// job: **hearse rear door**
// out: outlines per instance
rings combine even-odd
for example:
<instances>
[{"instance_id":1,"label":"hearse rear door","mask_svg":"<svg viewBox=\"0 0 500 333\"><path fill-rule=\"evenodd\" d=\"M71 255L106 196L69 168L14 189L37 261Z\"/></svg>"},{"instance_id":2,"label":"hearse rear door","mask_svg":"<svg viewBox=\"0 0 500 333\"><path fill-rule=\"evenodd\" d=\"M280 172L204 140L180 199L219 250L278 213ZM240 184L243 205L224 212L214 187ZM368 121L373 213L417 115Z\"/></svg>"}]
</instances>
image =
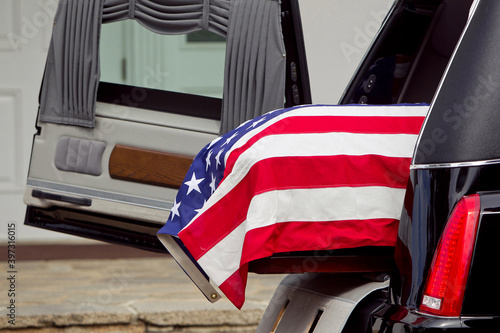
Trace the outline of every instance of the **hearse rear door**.
<instances>
[{"instance_id":1,"label":"hearse rear door","mask_svg":"<svg viewBox=\"0 0 500 333\"><path fill-rule=\"evenodd\" d=\"M40 104L24 200L28 207L25 224L66 233L158 251L166 251L156 237L156 232L167 220L176 194L195 155L216 137L244 120L273 109L292 105L309 103L307 89L303 51L299 46L301 40L297 1L257 1L249 7L245 1L215 0L209 5L178 6L174 2L148 8L120 0L87 1L65 1L58 8L40 96ZM244 80L263 86L249 75L254 75L271 84L257 100L254 87L248 86L248 92L241 92ZM237 52L257 37L253 30L261 32L260 39L267 42L255 52ZM293 75L285 70L293 67L294 84L284 84ZM287 38L282 37L282 24L287 24ZM246 102L255 100L263 102L258 106ZM273 61L275 70L269 70L268 61ZM228 114L229 110L238 110L238 114ZM173 14L178 20L169 21Z\"/></svg>"}]
</instances>

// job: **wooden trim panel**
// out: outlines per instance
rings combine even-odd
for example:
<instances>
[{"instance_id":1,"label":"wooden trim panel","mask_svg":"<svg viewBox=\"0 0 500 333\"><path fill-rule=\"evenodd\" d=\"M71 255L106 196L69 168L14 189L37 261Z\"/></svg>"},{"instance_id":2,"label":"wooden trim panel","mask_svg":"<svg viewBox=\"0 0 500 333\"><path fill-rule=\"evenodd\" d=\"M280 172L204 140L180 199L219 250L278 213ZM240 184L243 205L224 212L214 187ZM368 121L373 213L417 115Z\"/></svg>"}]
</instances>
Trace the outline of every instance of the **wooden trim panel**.
<instances>
[{"instance_id":1,"label":"wooden trim panel","mask_svg":"<svg viewBox=\"0 0 500 333\"><path fill-rule=\"evenodd\" d=\"M157 151L119 145L116 145L111 154L109 162L109 171L111 178L134 182L142 183L173 188L178 188L181 186L185 176L194 158L194 157L179 155Z\"/></svg>"}]
</instances>

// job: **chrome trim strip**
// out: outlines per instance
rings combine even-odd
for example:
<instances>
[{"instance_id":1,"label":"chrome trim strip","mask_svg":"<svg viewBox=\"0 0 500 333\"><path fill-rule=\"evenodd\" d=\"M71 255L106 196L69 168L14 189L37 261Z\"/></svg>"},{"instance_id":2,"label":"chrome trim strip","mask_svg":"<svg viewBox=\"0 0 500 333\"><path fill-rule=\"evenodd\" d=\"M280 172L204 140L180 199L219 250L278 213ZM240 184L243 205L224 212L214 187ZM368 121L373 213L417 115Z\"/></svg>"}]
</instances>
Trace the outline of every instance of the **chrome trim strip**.
<instances>
[{"instance_id":1,"label":"chrome trim strip","mask_svg":"<svg viewBox=\"0 0 500 333\"><path fill-rule=\"evenodd\" d=\"M498 164L500 163L500 159L496 159L492 160L477 161L461 162L449 163L427 164L416 165L412 164L410 167L410 170L421 169L431 169L446 168L469 167L482 166L487 165Z\"/></svg>"},{"instance_id":2,"label":"chrome trim strip","mask_svg":"<svg viewBox=\"0 0 500 333\"><path fill-rule=\"evenodd\" d=\"M194 264L192 260L176 242L173 238L174 236L158 233L157 237L176 261L180 267L181 267L191 280L211 303L213 303L221 299L222 297L196 265Z\"/></svg>"},{"instance_id":3,"label":"chrome trim strip","mask_svg":"<svg viewBox=\"0 0 500 333\"><path fill-rule=\"evenodd\" d=\"M413 312L420 315L427 317L439 319L461 319L465 320L470 319L474 319L487 320L495 318L495 316L447 316L441 315L443 316L431 314L418 310L414 310Z\"/></svg>"},{"instance_id":4,"label":"chrome trim strip","mask_svg":"<svg viewBox=\"0 0 500 333\"><path fill-rule=\"evenodd\" d=\"M439 319L459 319L462 317L458 316L447 316L441 315L443 316L431 314L424 312L423 312L419 310L414 310L414 313L427 317Z\"/></svg>"},{"instance_id":5,"label":"chrome trim strip","mask_svg":"<svg viewBox=\"0 0 500 333\"><path fill-rule=\"evenodd\" d=\"M91 198L100 199L121 203L135 205L143 207L164 210L169 210L173 207L173 202L139 198L134 196L90 189L86 188L43 181L28 178L27 185L31 187L70 194L76 194Z\"/></svg>"},{"instance_id":6,"label":"chrome trim strip","mask_svg":"<svg viewBox=\"0 0 500 333\"><path fill-rule=\"evenodd\" d=\"M427 124L429 118L434 108L434 104L441 91L444 82L458 50L469 27L477 8L478 4L480 0L476 2L478 3L473 3L469 11L469 16L465 26L459 39L457 43L450 59L442 76L435 93L430 105L430 108L422 126L415 146L416 147L413 154L412 159L415 159L417 154L418 149L421 140L422 134Z\"/></svg>"}]
</instances>

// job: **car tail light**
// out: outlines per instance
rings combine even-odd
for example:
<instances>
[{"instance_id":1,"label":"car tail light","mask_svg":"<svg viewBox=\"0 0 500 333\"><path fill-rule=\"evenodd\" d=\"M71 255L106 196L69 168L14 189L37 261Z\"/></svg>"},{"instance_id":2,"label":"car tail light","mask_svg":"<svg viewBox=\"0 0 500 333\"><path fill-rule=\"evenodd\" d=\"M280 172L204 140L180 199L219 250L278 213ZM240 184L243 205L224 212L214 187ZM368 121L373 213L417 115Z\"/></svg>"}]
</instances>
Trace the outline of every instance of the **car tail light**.
<instances>
[{"instance_id":1,"label":"car tail light","mask_svg":"<svg viewBox=\"0 0 500 333\"><path fill-rule=\"evenodd\" d=\"M465 196L460 200L454 209L446 225L440 240L432 262L424 293L420 311L435 315L448 316L459 316L461 311L464 293L469 271L475 240L480 212L480 197L477 195Z\"/></svg>"}]
</instances>

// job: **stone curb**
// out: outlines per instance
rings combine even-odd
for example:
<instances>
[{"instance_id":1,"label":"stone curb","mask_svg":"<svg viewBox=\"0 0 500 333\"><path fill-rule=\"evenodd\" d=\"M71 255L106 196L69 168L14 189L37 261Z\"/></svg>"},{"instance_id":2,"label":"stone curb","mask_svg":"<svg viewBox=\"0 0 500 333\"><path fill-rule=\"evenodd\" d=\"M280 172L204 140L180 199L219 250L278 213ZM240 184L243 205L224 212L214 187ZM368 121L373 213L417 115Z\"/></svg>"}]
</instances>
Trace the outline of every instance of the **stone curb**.
<instances>
[{"instance_id":1,"label":"stone curb","mask_svg":"<svg viewBox=\"0 0 500 333\"><path fill-rule=\"evenodd\" d=\"M249 280L247 291L247 303L245 309L240 311L225 298L213 304L206 300L173 260L157 259L131 259L129 260L88 260L36 261L20 263L18 277L16 284L16 303L15 325L9 324L8 310L3 299L0 309L0 331L25 332L207 332L253 332L260 320L275 289L282 277L253 275ZM4 288L3 282L0 287Z\"/></svg>"},{"instance_id":2,"label":"stone curb","mask_svg":"<svg viewBox=\"0 0 500 333\"><path fill-rule=\"evenodd\" d=\"M105 325L110 326L115 325L129 325L133 326L141 323L147 326L162 327L240 327L257 326L265 310L256 309L243 312L238 312L227 310L206 310L162 312L140 313L136 314L131 312L113 313L83 313L47 314L20 316L16 318L16 325L10 325L5 317L0 320L0 330L15 329L39 329L41 328L95 326Z\"/></svg>"}]
</instances>

